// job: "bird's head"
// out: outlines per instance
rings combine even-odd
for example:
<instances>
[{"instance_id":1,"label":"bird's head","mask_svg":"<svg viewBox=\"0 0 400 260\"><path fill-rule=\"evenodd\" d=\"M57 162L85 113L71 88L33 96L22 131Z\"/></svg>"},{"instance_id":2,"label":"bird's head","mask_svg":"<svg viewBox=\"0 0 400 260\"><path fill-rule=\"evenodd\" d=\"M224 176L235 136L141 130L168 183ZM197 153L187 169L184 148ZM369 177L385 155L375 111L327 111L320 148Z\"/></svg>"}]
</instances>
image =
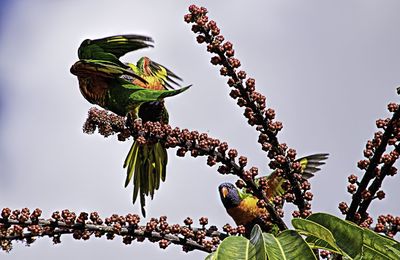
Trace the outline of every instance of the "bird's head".
<instances>
[{"instance_id":1,"label":"bird's head","mask_svg":"<svg viewBox=\"0 0 400 260\"><path fill-rule=\"evenodd\" d=\"M151 74L151 70L150 66L151 60L147 57L143 57L139 59L137 63L137 68L146 76L150 76Z\"/></svg>"},{"instance_id":2,"label":"bird's head","mask_svg":"<svg viewBox=\"0 0 400 260\"><path fill-rule=\"evenodd\" d=\"M81 44L79 48L78 49L78 57L82 57L84 48L87 46L88 46L93 42L89 39L85 39Z\"/></svg>"},{"instance_id":3,"label":"bird's head","mask_svg":"<svg viewBox=\"0 0 400 260\"><path fill-rule=\"evenodd\" d=\"M221 200L223 204L226 209L233 208L239 205L241 201L240 195L238 189L231 183L222 183L218 188Z\"/></svg>"}]
</instances>

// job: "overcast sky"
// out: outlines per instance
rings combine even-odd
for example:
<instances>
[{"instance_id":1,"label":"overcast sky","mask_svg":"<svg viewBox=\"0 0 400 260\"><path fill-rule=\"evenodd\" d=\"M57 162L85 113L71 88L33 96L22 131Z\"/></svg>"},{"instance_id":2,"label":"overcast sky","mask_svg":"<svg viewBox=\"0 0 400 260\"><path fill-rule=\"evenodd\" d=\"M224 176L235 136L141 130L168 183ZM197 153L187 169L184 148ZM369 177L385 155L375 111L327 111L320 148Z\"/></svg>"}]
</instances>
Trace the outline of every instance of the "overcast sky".
<instances>
[{"instance_id":1,"label":"overcast sky","mask_svg":"<svg viewBox=\"0 0 400 260\"><path fill-rule=\"evenodd\" d=\"M257 142L257 132L246 123L241 110L229 96L229 90L218 70L209 63L210 55L204 47L197 44L189 26L182 21L190 1L40 1L30 0L8 1L2 0L0 9L0 208L40 207L47 218L54 210L97 211L103 218L112 214L140 213L139 205L131 206L132 187L124 189L125 172L121 167L132 142L118 142L115 137L90 136L82 133L82 126L91 105L80 95L77 80L68 70L77 59L77 49L82 40L129 33L150 35L155 39L155 48L136 52L122 57L126 61L135 61L141 56L145 55L170 68L193 87L188 91L167 101L171 125L206 132L211 136L225 140L242 155L249 157L249 165L258 166L263 174L268 174L267 161ZM314 195L313 212L323 211L339 215L337 206L340 201L349 201L350 197L346 192L347 176L351 173L358 173L355 163L360 159L366 142L375 132L375 119L389 116L386 107L388 102L398 100L395 90L400 83L400 30L399 1L341 0L334 1L304 0L232 1L221 0L217 1L193 1L208 7L210 18L216 20L225 38L233 42L236 53L248 75L255 78L257 89L266 95L268 106L276 109L277 117L285 126L278 139L296 149L300 156L324 151L331 154L326 166L311 182ZM188 215L196 220L202 216L208 216L210 223L221 227L225 223L233 223L219 200L217 188L221 182L237 180L232 176L222 176L206 165L206 158L177 158L174 150L169 150L168 177L147 207L148 217L167 215L170 223L181 223ZM166 250L159 249L157 244L147 242L125 246L118 237L114 242L93 238L86 242L73 240L65 235L61 244L53 247L51 239L41 238L29 248L17 244L6 259L82 259L86 257L93 259L143 259L200 259L206 256L203 252L183 253L180 247L172 245ZM400 215L397 198L399 194L397 176L383 183L387 198L382 202L372 203L371 212Z\"/></svg>"}]
</instances>

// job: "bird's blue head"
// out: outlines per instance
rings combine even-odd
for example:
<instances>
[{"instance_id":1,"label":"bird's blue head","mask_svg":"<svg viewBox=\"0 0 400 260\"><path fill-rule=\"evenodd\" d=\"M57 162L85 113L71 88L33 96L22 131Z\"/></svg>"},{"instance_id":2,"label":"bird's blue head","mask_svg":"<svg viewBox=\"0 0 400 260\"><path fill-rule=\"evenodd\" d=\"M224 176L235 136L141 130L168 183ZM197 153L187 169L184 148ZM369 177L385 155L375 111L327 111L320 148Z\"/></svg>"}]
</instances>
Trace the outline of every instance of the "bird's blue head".
<instances>
[{"instance_id":1,"label":"bird's blue head","mask_svg":"<svg viewBox=\"0 0 400 260\"><path fill-rule=\"evenodd\" d=\"M241 200L238 189L231 183L224 183L220 184L218 189L219 191L220 197L223 204L226 209L237 207L240 204Z\"/></svg>"}]
</instances>

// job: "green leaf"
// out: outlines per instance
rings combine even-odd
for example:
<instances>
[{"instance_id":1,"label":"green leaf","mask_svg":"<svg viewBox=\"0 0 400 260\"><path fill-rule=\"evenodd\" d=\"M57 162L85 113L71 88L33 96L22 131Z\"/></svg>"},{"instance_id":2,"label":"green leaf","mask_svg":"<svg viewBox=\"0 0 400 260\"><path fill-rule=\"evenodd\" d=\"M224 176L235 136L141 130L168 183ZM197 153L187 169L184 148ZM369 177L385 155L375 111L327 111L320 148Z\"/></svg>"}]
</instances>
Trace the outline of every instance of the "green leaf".
<instances>
[{"instance_id":1,"label":"green leaf","mask_svg":"<svg viewBox=\"0 0 400 260\"><path fill-rule=\"evenodd\" d=\"M363 229L363 235L364 250L363 255L365 259L372 258L379 259L398 259L398 258L395 252L387 250L387 246L391 246L400 245L397 241L381 235L371 230L367 229Z\"/></svg>"},{"instance_id":2,"label":"green leaf","mask_svg":"<svg viewBox=\"0 0 400 260\"><path fill-rule=\"evenodd\" d=\"M215 256L215 252L213 252L209 254L205 259L206 260L212 260L216 258L214 258Z\"/></svg>"},{"instance_id":3,"label":"green leaf","mask_svg":"<svg viewBox=\"0 0 400 260\"><path fill-rule=\"evenodd\" d=\"M364 244L362 250L359 254L359 255L355 257L355 259L359 258L360 259L366 260L371 259L378 259L387 260L394 259L398 259L397 257L391 258L393 257L388 257L388 254L375 250L372 248ZM389 251L385 249L386 253L389 253Z\"/></svg>"},{"instance_id":4,"label":"green leaf","mask_svg":"<svg viewBox=\"0 0 400 260\"><path fill-rule=\"evenodd\" d=\"M392 250L388 250L388 246L391 246L396 249L400 248L400 244L396 241L378 234L368 229L362 228L353 223L325 213L315 213L308 217L307 220L320 224L329 230L332 234L339 248L350 257L356 259L398 259L397 253ZM325 239L314 234L319 239Z\"/></svg>"},{"instance_id":5,"label":"green leaf","mask_svg":"<svg viewBox=\"0 0 400 260\"><path fill-rule=\"evenodd\" d=\"M344 255L346 255L345 253L340 250L338 252L337 245L334 246L336 247L332 247L329 243L324 240L311 235L312 236L309 236L305 239L309 246L313 249L321 249Z\"/></svg>"},{"instance_id":6,"label":"green leaf","mask_svg":"<svg viewBox=\"0 0 400 260\"><path fill-rule=\"evenodd\" d=\"M328 214L322 213L316 213L309 216L306 220L312 221L321 225L328 229L333 235L337 245L339 246L339 248L352 258L356 257L362 251L363 245L363 233L361 228L348 222L334 216Z\"/></svg>"},{"instance_id":7,"label":"green leaf","mask_svg":"<svg viewBox=\"0 0 400 260\"><path fill-rule=\"evenodd\" d=\"M266 260L267 258L265 245L266 247L267 245L263 235L262 231L259 225L255 225L252 230L250 236L250 242L255 246L255 250L254 254L252 251L252 255L256 254L255 255L256 259L259 260Z\"/></svg>"},{"instance_id":8,"label":"green leaf","mask_svg":"<svg viewBox=\"0 0 400 260\"><path fill-rule=\"evenodd\" d=\"M276 237L271 234L267 233L263 233L263 236L266 242L265 248L267 253L268 259L271 260L278 259L276 260L295 259L317 259L312 250L306 242L300 235L297 231L291 230L285 230Z\"/></svg>"},{"instance_id":9,"label":"green leaf","mask_svg":"<svg viewBox=\"0 0 400 260\"><path fill-rule=\"evenodd\" d=\"M335 239L333 235L328 229L321 225L315 222L309 220L307 219L295 218L292 220L292 224L299 233L308 237L313 237L305 240L309 243L313 243L313 248L321 248L342 254L341 250L336 244Z\"/></svg>"},{"instance_id":10,"label":"green leaf","mask_svg":"<svg viewBox=\"0 0 400 260\"><path fill-rule=\"evenodd\" d=\"M209 255L206 259L211 260L229 260L233 259L238 260L256 260L254 253L255 248L248 239L240 236L230 236L222 241L215 252ZM251 252L253 256L249 256Z\"/></svg>"},{"instance_id":11,"label":"green leaf","mask_svg":"<svg viewBox=\"0 0 400 260\"><path fill-rule=\"evenodd\" d=\"M398 244L397 246L385 246L386 248L392 252L400 259L400 252Z\"/></svg>"},{"instance_id":12,"label":"green leaf","mask_svg":"<svg viewBox=\"0 0 400 260\"><path fill-rule=\"evenodd\" d=\"M316 258L312 250L298 232L293 230L287 230L281 233L276 238L273 234L267 233L262 233L261 228L256 224L251 231L250 240L243 237L229 237L222 241L222 242L214 253L208 255L206 259L213 260L249 259L253 260L270 260L303 259L307 260Z\"/></svg>"}]
</instances>

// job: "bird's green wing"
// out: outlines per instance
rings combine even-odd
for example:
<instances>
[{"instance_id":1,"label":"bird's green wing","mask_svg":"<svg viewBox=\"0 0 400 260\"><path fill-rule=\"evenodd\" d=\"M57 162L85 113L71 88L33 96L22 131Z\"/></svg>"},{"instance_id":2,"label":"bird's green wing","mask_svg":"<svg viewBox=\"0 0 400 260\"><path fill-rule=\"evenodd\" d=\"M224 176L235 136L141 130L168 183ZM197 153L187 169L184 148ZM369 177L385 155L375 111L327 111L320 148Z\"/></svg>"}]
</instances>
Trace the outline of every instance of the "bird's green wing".
<instances>
[{"instance_id":1,"label":"bird's green wing","mask_svg":"<svg viewBox=\"0 0 400 260\"><path fill-rule=\"evenodd\" d=\"M121 76L127 75L131 77L136 78L145 83L147 82L141 77L132 71L128 69L119 66L113 63L108 61L100 60L83 59L76 62L70 69L71 73L77 76L98 76L106 78L110 78L118 80ZM121 83L128 83L128 81L121 79Z\"/></svg>"},{"instance_id":2,"label":"bird's green wing","mask_svg":"<svg viewBox=\"0 0 400 260\"><path fill-rule=\"evenodd\" d=\"M136 104L140 102L148 102L155 101L163 99L167 97L174 96L187 90L191 86L187 86L179 89L173 90L155 90L142 88L136 85L132 84L128 83L130 84L122 84L122 87L126 89L131 89L132 93L130 94L129 99L132 104Z\"/></svg>"},{"instance_id":3,"label":"bird's green wing","mask_svg":"<svg viewBox=\"0 0 400 260\"><path fill-rule=\"evenodd\" d=\"M329 154L323 153L319 153L321 154L316 154L300 158L295 161L300 163L301 167L301 173L304 178L308 179L314 176L314 173L320 170L319 166L325 164L325 160L327 159ZM270 174L267 178L267 183L268 189L266 192L266 196L271 199L276 196L283 195L285 191L282 187L283 182L284 184L285 179L278 175L276 171L275 171Z\"/></svg>"},{"instance_id":4,"label":"bird's green wing","mask_svg":"<svg viewBox=\"0 0 400 260\"><path fill-rule=\"evenodd\" d=\"M82 42L78 50L78 55L79 59L90 59L103 60L115 63L124 67L128 67L120 61L119 58L129 52L148 47L153 47L152 42L153 42L152 38L146 36L138 35L117 35L93 40L87 39Z\"/></svg>"}]
</instances>

